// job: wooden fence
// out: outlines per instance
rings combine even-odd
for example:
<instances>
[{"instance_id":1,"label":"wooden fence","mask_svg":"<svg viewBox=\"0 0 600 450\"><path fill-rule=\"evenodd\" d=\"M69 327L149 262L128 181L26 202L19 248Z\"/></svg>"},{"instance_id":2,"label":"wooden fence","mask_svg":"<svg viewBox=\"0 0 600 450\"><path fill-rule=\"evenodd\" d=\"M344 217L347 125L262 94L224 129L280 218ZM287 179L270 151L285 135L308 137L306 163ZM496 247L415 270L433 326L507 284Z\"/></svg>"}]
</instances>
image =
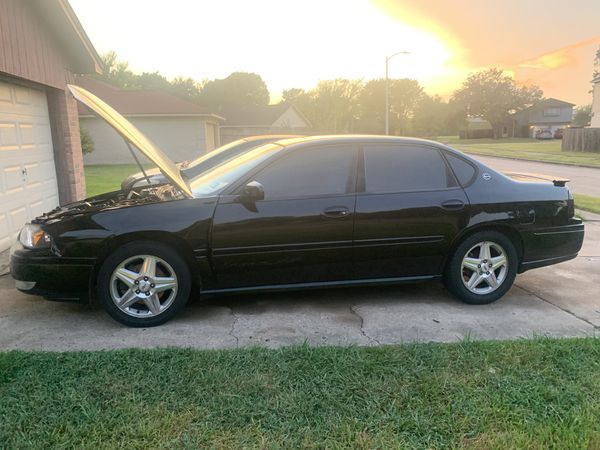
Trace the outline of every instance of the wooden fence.
<instances>
[{"instance_id":1,"label":"wooden fence","mask_svg":"<svg viewBox=\"0 0 600 450\"><path fill-rule=\"evenodd\" d=\"M564 130L562 142L562 150L565 151L594 152L600 152L600 128L568 128Z\"/></svg>"}]
</instances>

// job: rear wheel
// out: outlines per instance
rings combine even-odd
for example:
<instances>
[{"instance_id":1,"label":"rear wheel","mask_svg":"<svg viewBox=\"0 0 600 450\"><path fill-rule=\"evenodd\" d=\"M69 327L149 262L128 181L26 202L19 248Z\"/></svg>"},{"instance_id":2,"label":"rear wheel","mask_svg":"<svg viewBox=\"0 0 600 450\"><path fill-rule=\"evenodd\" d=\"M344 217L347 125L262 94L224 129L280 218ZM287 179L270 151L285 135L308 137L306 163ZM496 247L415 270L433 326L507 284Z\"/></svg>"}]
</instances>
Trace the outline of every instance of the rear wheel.
<instances>
[{"instance_id":1,"label":"rear wheel","mask_svg":"<svg viewBox=\"0 0 600 450\"><path fill-rule=\"evenodd\" d=\"M150 327L165 323L183 309L190 295L191 282L189 270L184 260L171 247L158 243L134 242L119 248L106 259L99 272L97 287L98 295L106 311L116 320L126 325L136 327Z\"/></svg>"},{"instance_id":2,"label":"rear wheel","mask_svg":"<svg viewBox=\"0 0 600 450\"><path fill-rule=\"evenodd\" d=\"M502 297L512 286L517 272L518 260L516 249L511 240L503 234L495 231L483 231L474 234L463 240L453 254L444 274L444 282L449 291L466 303L473 304L487 304L495 301Z\"/></svg>"}]
</instances>

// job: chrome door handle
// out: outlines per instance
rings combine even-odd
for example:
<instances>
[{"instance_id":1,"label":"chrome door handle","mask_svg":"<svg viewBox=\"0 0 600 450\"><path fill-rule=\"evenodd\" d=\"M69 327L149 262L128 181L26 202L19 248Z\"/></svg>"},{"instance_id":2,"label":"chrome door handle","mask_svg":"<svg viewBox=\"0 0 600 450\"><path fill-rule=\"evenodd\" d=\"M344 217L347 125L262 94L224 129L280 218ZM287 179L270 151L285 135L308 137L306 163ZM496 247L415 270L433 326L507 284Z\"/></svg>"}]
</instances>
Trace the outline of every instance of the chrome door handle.
<instances>
[{"instance_id":1,"label":"chrome door handle","mask_svg":"<svg viewBox=\"0 0 600 450\"><path fill-rule=\"evenodd\" d=\"M327 208L321 213L323 216L335 218L345 217L349 215L350 214L350 210L346 207L340 206L335 206Z\"/></svg>"},{"instance_id":2,"label":"chrome door handle","mask_svg":"<svg viewBox=\"0 0 600 450\"><path fill-rule=\"evenodd\" d=\"M459 210L464 208L465 204L462 200L456 199L450 199L452 200L448 200L441 203L441 207L448 210Z\"/></svg>"}]
</instances>

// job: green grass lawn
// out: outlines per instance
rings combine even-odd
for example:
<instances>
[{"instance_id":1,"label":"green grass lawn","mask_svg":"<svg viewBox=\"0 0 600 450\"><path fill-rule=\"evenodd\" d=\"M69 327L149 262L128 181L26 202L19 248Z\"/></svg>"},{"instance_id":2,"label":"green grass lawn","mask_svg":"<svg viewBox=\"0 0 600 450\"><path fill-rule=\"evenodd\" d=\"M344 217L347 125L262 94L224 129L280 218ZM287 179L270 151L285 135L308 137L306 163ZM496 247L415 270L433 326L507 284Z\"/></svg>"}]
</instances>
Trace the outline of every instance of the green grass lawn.
<instances>
[{"instance_id":1,"label":"green grass lawn","mask_svg":"<svg viewBox=\"0 0 600 450\"><path fill-rule=\"evenodd\" d=\"M454 344L420 344L372 348L298 347L278 350L254 349L220 351L166 350L135 350L108 352L48 353L0 352L0 447L9 449L28 448L313 448L471 448L586 449L600 448L600 339L538 339L509 342L465 342Z\"/></svg>"},{"instance_id":2,"label":"green grass lawn","mask_svg":"<svg viewBox=\"0 0 600 450\"><path fill-rule=\"evenodd\" d=\"M567 152L561 151L561 140L540 141L535 139L517 138L495 139L474 139L462 140L455 136L443 136L437 138L437 140L467 153L491 156L496 156L513 158L536 161L552 162L566 164L584 165L594 167L600 167L600 152L596 153L576 152Z\"/></svg>"},{"instance_id":3,"label":"green grass lawn","mask_svg":"<svg viewBox=\"0 0 600 450\"><path fill-rule=\"evenodd\" d=\"M129 175L140 171L139 167L134 164L129 165L92 165L84 167L86 180L87 197L120 189L121 182Z\"/></svg>"},{"instance_id":4,"label":"green grass lawn","mask_svg":"<svg viewBox=\"0 0 600 450\"><path fill-rule=\"evenodd\" d=\"M595 213L600 214L600 198L595 197L586 195L578 194L573 194L575 200L575 204L576 208L583 210L588 211Z\"/></svg>"}]
</instances>

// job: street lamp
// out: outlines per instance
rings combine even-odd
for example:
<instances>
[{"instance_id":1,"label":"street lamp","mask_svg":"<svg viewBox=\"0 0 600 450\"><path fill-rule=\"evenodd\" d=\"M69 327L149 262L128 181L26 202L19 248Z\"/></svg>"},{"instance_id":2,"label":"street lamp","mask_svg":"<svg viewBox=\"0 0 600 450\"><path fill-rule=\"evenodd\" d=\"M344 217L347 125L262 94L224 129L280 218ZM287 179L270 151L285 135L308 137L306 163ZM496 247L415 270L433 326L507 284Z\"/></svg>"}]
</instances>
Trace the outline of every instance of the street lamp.
<instances>
[{"instance_id":1,"label":"street lamp","mask_svg":"<svg viewBox=\"0 0 600 450\"><path fill-rule=\"evenodd\" d=\"M385 134L389 136L389 87L388 66L389 60L398 55L402 54L406 55L411 53L407 51L401 51L396 53L395 53L390 56L386 56L385 61L386 62L385 69Z\"/></svg>"}]
</instances>

